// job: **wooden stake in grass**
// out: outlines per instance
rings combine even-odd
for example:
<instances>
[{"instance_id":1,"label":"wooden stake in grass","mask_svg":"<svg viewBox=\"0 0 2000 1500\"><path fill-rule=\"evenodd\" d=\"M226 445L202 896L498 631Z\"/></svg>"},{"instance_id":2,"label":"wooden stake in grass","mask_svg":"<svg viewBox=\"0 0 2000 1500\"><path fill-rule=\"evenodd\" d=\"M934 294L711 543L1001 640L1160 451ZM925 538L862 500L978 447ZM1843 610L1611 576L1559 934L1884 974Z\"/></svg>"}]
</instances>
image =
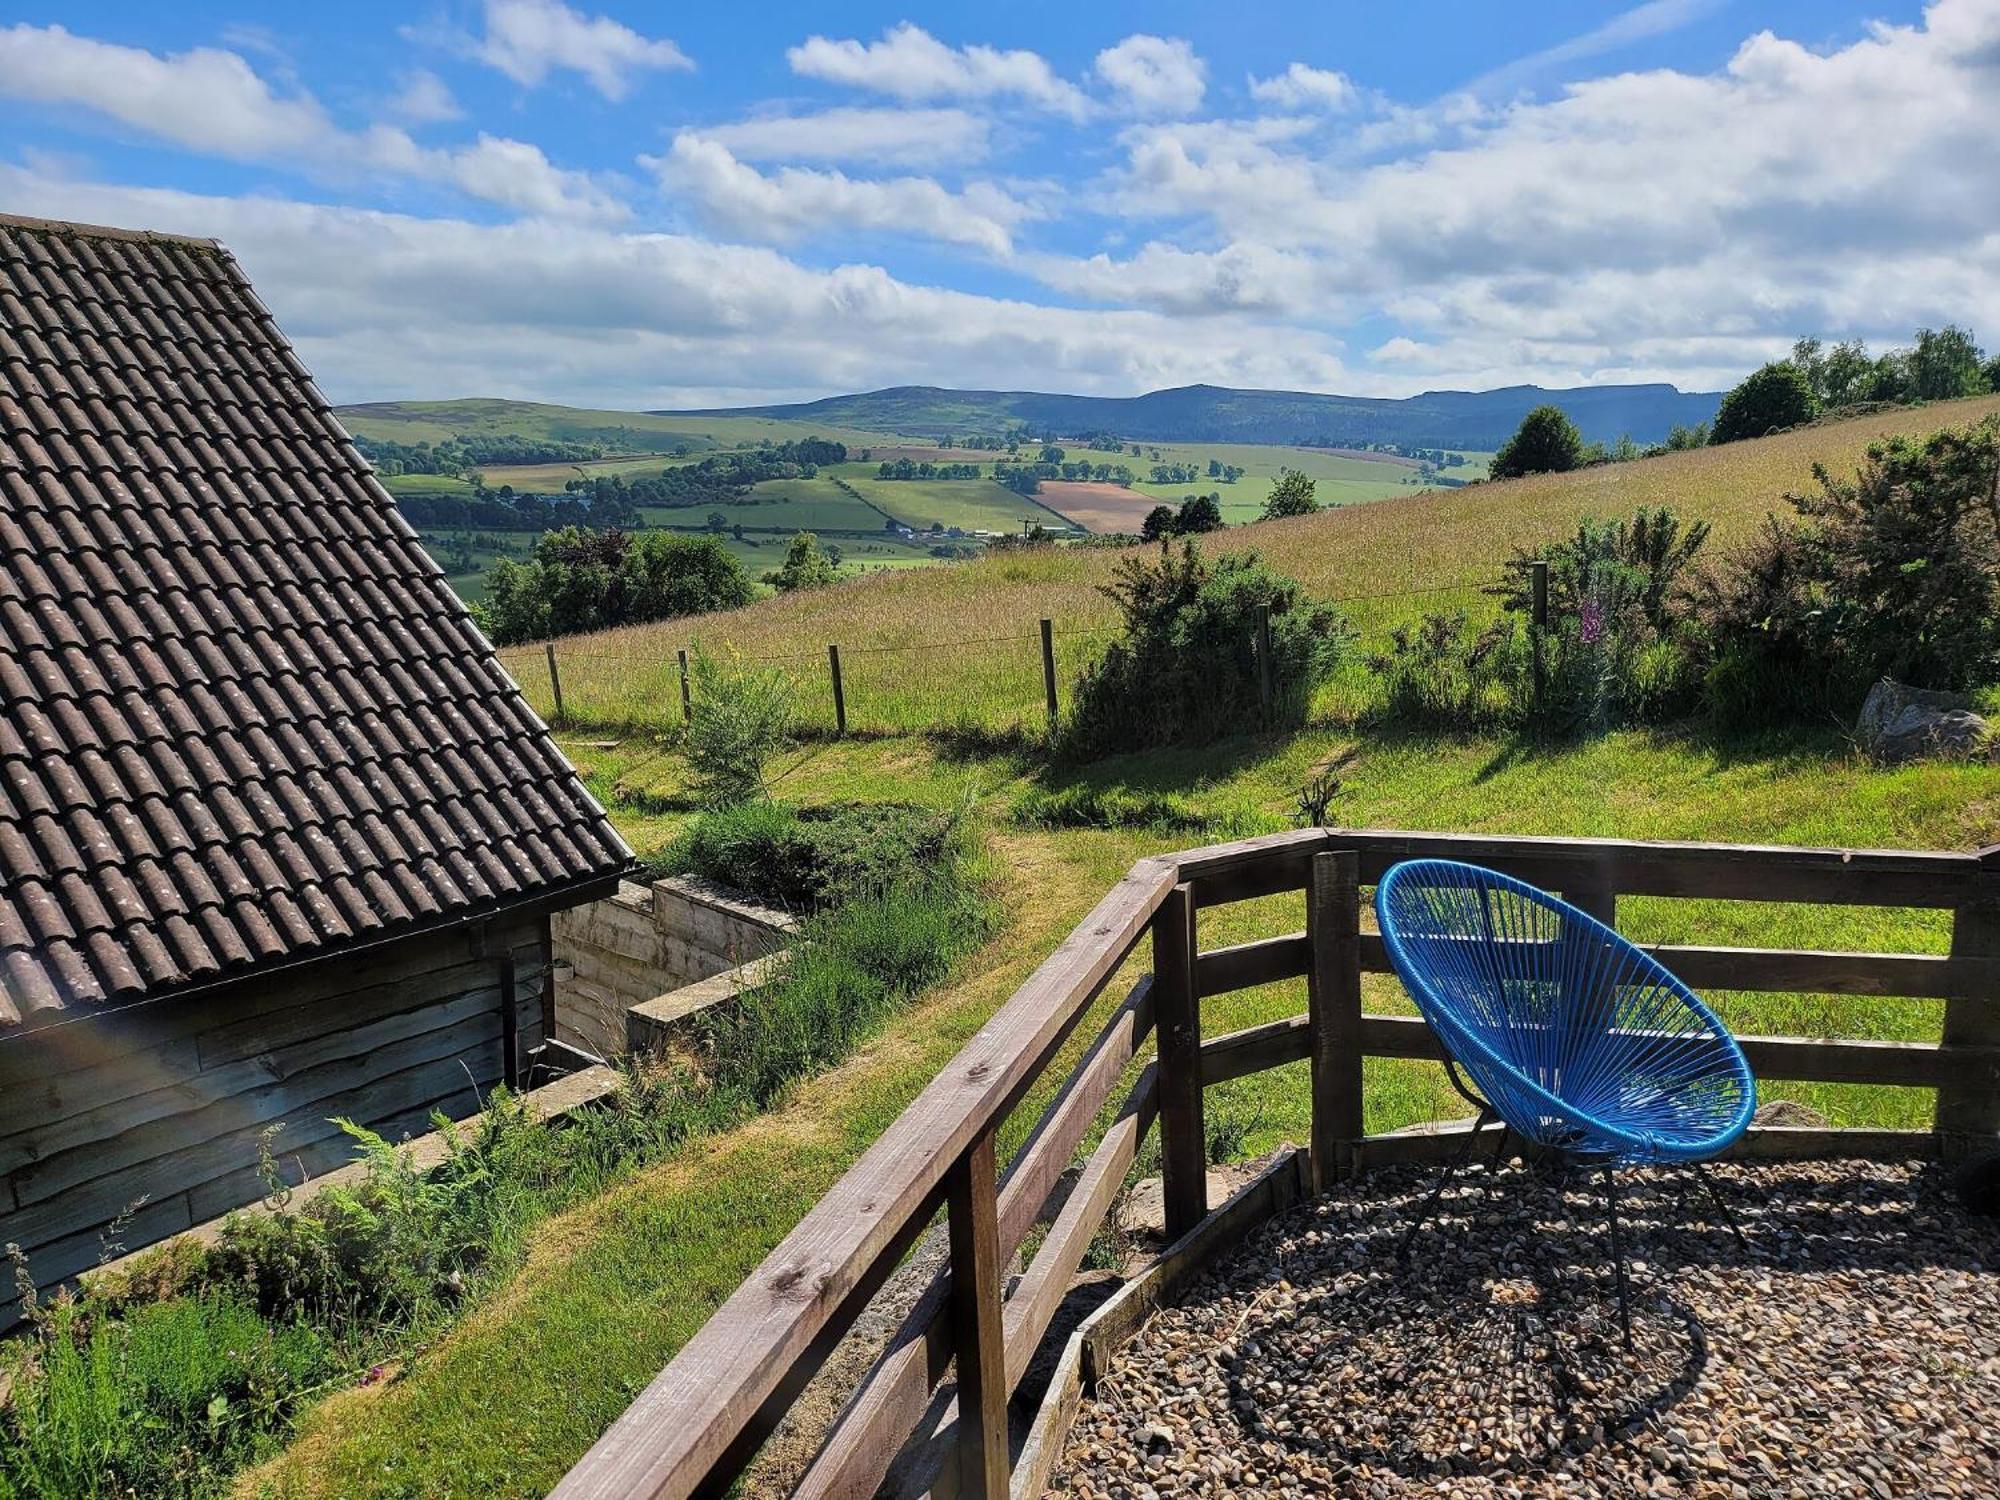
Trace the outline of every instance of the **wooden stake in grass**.
<instances>
[{"instance_id":1,"label":"wooden stake in grass","mask_svg":"<svg viewBox=\"0 0 2000 1500\"><path fill-rule=\"evenodd\" d=\"M548 670L550 677L554 710L554 722L559 725L565 721L565 711L556 655L553 643L549 642L545 647Z\"/></svg>"},{"instance_id":2,"label":"wooden stake in grass","mask_svg":"<svg viewBox=\"0 0 2000 1500\"><path fill-rule=\"evenodd\" d=\"M690 671L686 649L682 649L677 652L678 657L680 696L684 724L692 722Z\"/></svg>"},{"instance_id":3,"label":"wooden stake in grass","mask_svg":"<svg viewBox=\"0 0 2000 1500\"><path fill-rule=\"evenodd\" d=\"M828 654L835 716L836 736L844 736L847 728L843 683L838 644L829 643L827 648Z\"/></svg>"},{"instance_id":4,"label":"wooden stake in grass","mask_svg":"<svg viewBox=\"0 0 2000 1500\"><path fill-rule=\"evenodd\" d=\"M1039 621L1046 702L1049 732L1053 737L1058 729L1059 712L1053 640L1053 625L1051 619L1044 618Z\"/></svg>"},{"instance_id":5,"label":"wooden stake in grass","mask_svg":"<svg viewBox=\"0 0 2000 1500\"><path fill-rule=\"evenodd\" d=\"M1273 721L1274 705L1274 677L1272 655L1272 639L1270 610L1268 605L1260 605L1258 609L1256 648L1259 682L1260 704L1264 723L1268 728Z\"/></svg>"},{"instance_id":6,"label":"wooden stake in grass","mask_svg":"<svg viewBox=\"0 0 2000 1500\"><path fill-rule=\"evenodd\" d=\"M1545 683L1544 634L1548 624L1548 562L1538 559L1530 563L1532 587L1531 644L1532 652L1532 685L1535 708L1540 709Z\"/></svg>"}]
</instances>

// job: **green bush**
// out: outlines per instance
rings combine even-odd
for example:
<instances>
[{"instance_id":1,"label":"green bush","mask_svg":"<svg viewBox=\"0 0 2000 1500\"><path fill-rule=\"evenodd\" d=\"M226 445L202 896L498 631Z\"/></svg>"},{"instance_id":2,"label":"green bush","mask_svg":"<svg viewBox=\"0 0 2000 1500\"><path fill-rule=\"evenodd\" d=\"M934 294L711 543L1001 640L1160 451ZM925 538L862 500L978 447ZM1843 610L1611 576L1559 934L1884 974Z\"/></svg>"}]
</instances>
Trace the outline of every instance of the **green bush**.
<instances>
[{"instance_id":1,"label":"green bush","mask_svg":"<svg viewBox=\"0 0 2000 1500\"><path fill-rule=\"evenodd\" d=\"M1660 721L1687 712L1699 698L1702 660L1701 630L1695 607L1697 561L1710 532L1705 521L1684 527L1671 508L1641 509L1628 522L1581 521L1573 534L1533 550L1520 550L1506 563L1496 593L1509 613L1525 615L1532 611L1532 559L1548 562L1548 627L1543 635L1544 685L1539 704L1532 697L1531 642L1523 641L1511 677L1518 717L1558 732L1601 730L1619 723Z\"/></svg>"},{"instance_id":2,"label":"green bush","mask_svg":"<svg viewBox=\"0 0 2000 1500\"><path fill-rule=\"evenodd\" d=\"M1116 787L1095 787L1078 784L1051 791L1033 788L1018 798L1010 810L1010 820L1021 826L1044 829L1148 830L1206 834L1219 831L1227 821L1190 809L1183 800L1167 794Z\"/></svg>"},{"instance_id":3,"label":"green bush","mask_svg":"<svg viewBox=\"0 0 2000 1500\"><path fill-rule=\"evenodd\" d=\"M1836 481L1821 467L1817 495L1790 497L1797 520L1772 519L1706 583L1698 608L1713 646L1704 693L1708 707L1720 720L1764 723L1824 714L1847 715L1874 679L1886 674L1920 687L1968 690L1992 683L2000 667L2000 420L1874 444L1854 481Z\"/></svg>"},{"instance_id":4,"label":"green bush","mask_svg":"<svg viewBox=\"0 0 2000 1500\"><path fill-rule=\"evenodd\" d=\"M1205 743L1259 723L1261 716L1256 639L1260 612L1268 610L1271 622L1273 705L1267 728L1296 728L1305 721L1314 693L1351 649L1353 630L1335 609L1307 603L1295 581L1266 567L1254 553L1227 554L1210 564L1193 543L1184 543L1179 553L1164 545L1156 562L1127 557L1102 592L1119 607L1125 634L1079 676L1057 746L1066 755L1083 757L1170 744Z\"/></svg>"},{"instance_id":5,"label":"green bush","mask_svg":"<svg viewBox=\"0 0 2000 1500\"><path fill-rule=\"evenodd\" d=\"M741 664L724 664L698 646L691 656L691 713L685 734L685 756L690 770L690 790L699 807L714 809L739 804L764 793L763 767L786 739L793 717L793 694L790 680L782 673Z\"/></svg>"},{"instance_id":6,"label":"green bush","mask_svg":"<svg viewBox=\"0 0 2000 1500\"><path fill-rule=\"evenodd\" d=\"M956 857L965 831L961 812L901 803L854 802L802 808L771 802L753 802L703 815L693 821L653 864L661 873L695 875L763 899L810 910L848 896L877 893L906 877L908 872Z\"/></svg>"},{"instance_id":7,"label":"green bush","mask_svg":"<svg viewBox=\"0 0 2000 1500\"><path fill-rule=\"evenodd\" d=\"M1382 681L1382 715L1395 722L1428 729L1467 730L1491 725L1507 718L1512 710L1515 629L1512 621L1505 618L1474 634L1466 614L1462 612L1425 614L1414 626L1397 626L1392 633L1390 649L1369 658L1370 670Z\"/></svg>"}]
</instances>

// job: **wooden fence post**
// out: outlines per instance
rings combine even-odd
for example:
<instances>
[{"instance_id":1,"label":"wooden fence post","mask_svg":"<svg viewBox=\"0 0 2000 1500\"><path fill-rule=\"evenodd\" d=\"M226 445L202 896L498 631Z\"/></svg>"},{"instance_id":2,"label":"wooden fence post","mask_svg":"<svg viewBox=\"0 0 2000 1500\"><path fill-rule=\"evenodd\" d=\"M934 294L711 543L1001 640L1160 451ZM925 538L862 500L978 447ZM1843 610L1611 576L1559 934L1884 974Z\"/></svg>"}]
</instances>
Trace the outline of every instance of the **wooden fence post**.
<instances>
[{"instance_id":1,"label":"wooden fence post","mask_svg":"<svg viewBox=\"0 0 2000 1500\"><path fill-rule=\"evenodd\" d=\"M845 736L847 724L841 664L837 644L829 643L828 651L837 736Z\"/></svg>"},{"instance_id":2,"label":"wooden fence post","mask_svg":"<svg viewBox=\"0 0 2000 1500\"><path fill-rule=\"evenodd\" d=\"M554 708L554 723L559 725L565 720L565 712L556 654L553 642L548 642L545 646L547 664L551 685Z\"/></svg>"},{"instance_id":3,"label":"wooden fence post","mask_svg":"<svg viewBox=\"0 0 2000 1500\"><path fill-rule=\"evenodd\" d=\"M1170 891L1153 919L1153 983L1160 1077L1159 1088L1166 1239L1173 1242L1207 1215L1206 1155L1199 1008L1195 979L1196 936L1194 903L1190 886L1182 882Z\"/></svg>"},{"instance_id":4,"label":"wooden fence post","mask_svg":"<svg viewBox=\"0 0 2000 1500\"><path fill-rule=\"evenodd\" d=\"M1543 637L1548 623L1548 562L1538 559L1530 563L1532 591L1531 627L1532 681L1533 705L1538 712L1542 704L1546 675Z\"/></svg>"},{"instance_id":5,"label":"wooden fence post","mask_svg":"<svg viewBox=\"0 0 2000 1500\"><path fill-rule=\"evenodd\" d=\"M947 1182L951 1283L951 1322L957 1382L959 1494L971 1500L1003 1500L1011 1485L1001 1281L1004 1271L999 1241L994 1135L984 1131L949 1172Z\"/></svg>"},{"instance_id":6,"label":"wooden fence post","mask_svg":"<svg viewBox=\"0 0 2000 1500\"><path fill-rule=\"evenodd\" d=\"M1052 620L1044 618L1040 620L1041 649L1049 731L1052 737L1057 733L1059 711L1052 625Z\"/></svg>"},{"instance_id":7,"label":"wooden fence post","mask_svg":"<svg viewBox=\"0 0 2000 1500\"><path fill-rule=\"evenodd\" d=\"M1316 853L1311 862L1307 895L1307 934L1311 957L1307 976L1311 1041L1311 1170L1314 1193L1322 1193L1347 1170L1346 1154L1364 1134L1361 1026L1362 1007L1360 953L1359 858L1354 850Z\"/></svg>"},{"instance_id":8,"label":"wooden fence post","mask_svg":"<svg viewBox=\"0 0 2000 1500\"><path fill-rule=\"evenodd\" d=\"M1268 605L1261 605L1258 610L1256 646L1260 701L1264 724L1268 727L1273 720L1275 687L1272 657L1272 639L1270 610Z\"/></svg>"},{"instance_id":9,"label":"wooden fence post","mask_svg":"<svg viewBox=\"0 0 2000 1500\"><path fill-rule=\"evenodd\" d=\"M680 649L678 654L680 692L684 723L691 723L692 718L690 676L689 664L686 649Z\"/></svg>"},{"instance_id":10,"label":"wooden fence post","mask_svg":"<svg viewBox=\"0 0 2000 1500\"><path fill-rule=\"evenodd\" d=\"M1941 1084L1937 1091L1935 1127L1941 1156L1958 1160L1993 1148L2000 1137L2000 1090L1985 1081L1963 1081ZM1940 1038L1941 1046L2000 1046L2000 996L1956 997L1945 1001ZM1992 957L2000 954L2000 900L1990 895L1954 909L1950 954L1954 957ZM1980 861L1986 879L2000 879L2000 845L1981 850Z\"/></svg>"}]
</instances>

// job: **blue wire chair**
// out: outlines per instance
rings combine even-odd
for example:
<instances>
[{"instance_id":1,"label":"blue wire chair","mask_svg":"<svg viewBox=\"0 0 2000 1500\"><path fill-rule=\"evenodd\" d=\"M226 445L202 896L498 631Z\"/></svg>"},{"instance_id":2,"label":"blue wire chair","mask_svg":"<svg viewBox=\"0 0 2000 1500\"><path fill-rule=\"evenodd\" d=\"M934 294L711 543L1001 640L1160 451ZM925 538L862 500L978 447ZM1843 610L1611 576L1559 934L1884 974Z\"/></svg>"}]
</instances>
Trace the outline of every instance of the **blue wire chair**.
<instances>
[{"instance_id":1,"label":"blue wire chair","mask_svg":"<svg viewBox=\"0 0 2000 1500\"><path fill-rule=\"evenodd\" d=\"M1701 1163L1725 1150L1745 1132L1755 1106L1754 1082L1740 1048L1714 1013L1663 966L1592 916L1522 881L1475 865L1418 859L1393 866L1376 888L1377 921L1393 967L1443 1046L1452 1083L1481 1112L1457 1160L1447 1164L1398 1252L1403 1256L1481 1128L1496 1117L1502 1125L1496 1167L1509 1132L1568 1161L1602 1166L1622 1324L1630 1343L1629 1309L1618 1225L1615 1169L1623 1164L1686 1163L1696 1172L1740 1243L1742 1233Z\"/></svg>"}]
</instances>

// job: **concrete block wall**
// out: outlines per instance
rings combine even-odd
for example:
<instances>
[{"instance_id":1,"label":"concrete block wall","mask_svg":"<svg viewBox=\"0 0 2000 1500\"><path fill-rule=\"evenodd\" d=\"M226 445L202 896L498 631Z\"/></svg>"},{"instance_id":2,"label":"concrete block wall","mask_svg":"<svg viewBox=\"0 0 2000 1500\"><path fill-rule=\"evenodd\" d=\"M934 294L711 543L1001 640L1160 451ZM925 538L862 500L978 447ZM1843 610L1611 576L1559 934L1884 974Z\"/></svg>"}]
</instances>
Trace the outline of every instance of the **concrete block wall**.
<instances>
[{"instance_id":1,"label":"concrete block wall","mask_svg":"<svg viewBox=\"0 0 2000 1500\"><path fill-rule=\"evenodd\" d=\"M552 920L557 1038L601 1057L615 1056L628 1048L629 1012L664 995L779 951L790 941L797 922L791 915L698 880L675 878L644 885L627 881L613 897L557 914Z\"/></svg>"}]
</instances>

